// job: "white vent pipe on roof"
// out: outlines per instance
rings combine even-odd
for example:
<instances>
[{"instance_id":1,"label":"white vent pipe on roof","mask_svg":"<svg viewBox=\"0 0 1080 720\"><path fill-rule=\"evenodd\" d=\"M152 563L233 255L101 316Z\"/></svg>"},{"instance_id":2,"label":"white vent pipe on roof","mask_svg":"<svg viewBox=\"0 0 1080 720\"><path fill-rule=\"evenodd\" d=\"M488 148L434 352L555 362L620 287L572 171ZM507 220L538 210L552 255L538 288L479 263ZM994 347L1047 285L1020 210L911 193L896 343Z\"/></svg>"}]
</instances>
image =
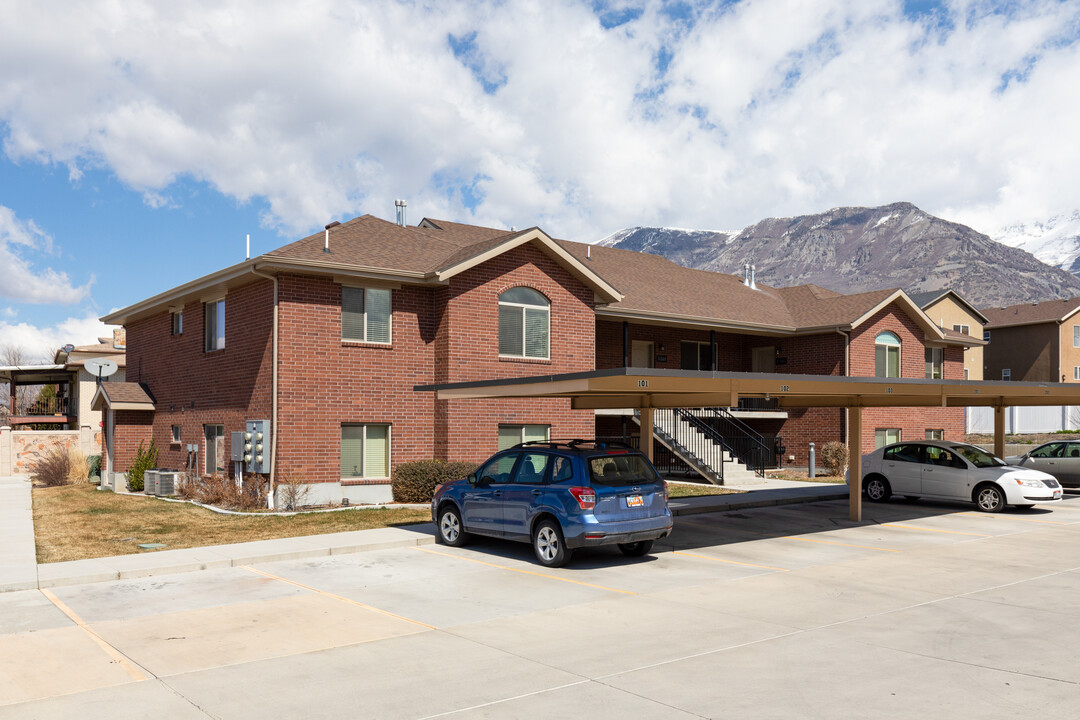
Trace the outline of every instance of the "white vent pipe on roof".
<instances>
[{"instance_id":1,"label":"white vent pipe on roof","mask_svg":"<svg viewBox=\"0 0 1080 720\"><path fill-rule=\"evenodd\" d=\"M330 253L329 244L329 230L334 227L340 225L340 221L334 221L324 226L325 235L324 236L324 253Z\"/></svg>"},{"instance_id":2,"label":"white vent pipe on roof","mask_svg":"<svg viewBox=\"0 0 1080 720\"><path fill-rule=\"evenodd\" d=\"M395 199L396 217L397 224L403 227L407 227L406 216L406 210L407 202L403 199Z\"/></svg>"},{"instance_id":3,"label":"white vent pipe on roof","mask_svg":"<svg viewBox=\"0 0 1080 720\"><path fill-rule=\"evenodd\" d=\"M756 282L756 266L751 263L750 270L750 288L755 290L757 289Z\"/></svg>"},{"instance_id":4,"label":"white vent pipe on roof","mask_svg":"<svg viewBox=\"0 0 1080 720\"><path fill-rule=\"evenodd\" d=\"M749 287L750 283L750 264L745 262L744 267L744 285Z\"/></svg>"}]
</instances>

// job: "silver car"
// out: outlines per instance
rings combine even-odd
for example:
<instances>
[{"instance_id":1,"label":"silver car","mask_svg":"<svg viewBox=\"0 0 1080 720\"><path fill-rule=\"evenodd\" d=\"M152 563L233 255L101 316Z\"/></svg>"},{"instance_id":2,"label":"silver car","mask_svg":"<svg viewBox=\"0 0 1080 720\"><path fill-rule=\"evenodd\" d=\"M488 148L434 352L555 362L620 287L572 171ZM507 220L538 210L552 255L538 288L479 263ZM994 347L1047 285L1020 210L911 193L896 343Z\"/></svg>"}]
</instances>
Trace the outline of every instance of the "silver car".
<instances>
[{"instance_id":1,"label":"silver car","mask_svg":"<svg viewBox=\"0 0 1080 720\"><path fill-rule=\"evenodd\" d=\"M1024 454L1005 458L1008 465L1030 468L1045 472L1055 477L1063 487L1080 487L1080 441L1053 441L1044 444Z\"/></svg>"},{"instance_id":2,"label":"silver car","mask_svg":"<svg viewBox=\"0 0 1080 720\"><path fill-rule=\"evenodd\" d=\"M910 499L927 498L974 502L979 510L986 512L1000 512L1006 505L1029 506L1038 503L1060 501L1063 492L1054 477L1038 470L1009 466L1001 459L976 446L964 443L941 441L914 441L890 444L862 457L863 491L870 501L885 502L895 493Z\"/></svg>"}]
</instances>

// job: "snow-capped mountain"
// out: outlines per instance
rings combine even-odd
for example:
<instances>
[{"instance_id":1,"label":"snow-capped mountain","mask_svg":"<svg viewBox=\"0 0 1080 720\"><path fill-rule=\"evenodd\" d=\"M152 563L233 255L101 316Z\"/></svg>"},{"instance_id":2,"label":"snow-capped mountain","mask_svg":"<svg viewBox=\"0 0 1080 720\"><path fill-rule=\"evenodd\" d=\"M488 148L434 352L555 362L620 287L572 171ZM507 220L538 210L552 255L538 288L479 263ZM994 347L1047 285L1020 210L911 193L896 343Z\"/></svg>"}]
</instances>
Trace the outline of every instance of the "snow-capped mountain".
<instances>
[{"instance_id":1,"label":"snow-capped mountain","mask_svg":"<svg viewBox=\"0 0 1080 720\"><path fill-rule=\"evenodd\" d=\"M953 289L979 308L1080 295L1080 278L1058 267L1048 266L1026 251L996 241L964 225L937 218L909 203L901 202L875 208L845 207L814 215L765 219L736 233L672 228L631 228L617 232L601 241L603 245L658 254L687 267L740 274L745 264L755 264L758 281L775 287L812 283L848 294L897 286L911 293ZM1055 223L1053 232L1047 231L1040 236L1049 249L1057 238L1068 238L1067 223ZM1067 256L1069 263L1077 262L1077 252Z\"/></svg>"},{"instance_id":2,"label":"snow-capped mountain","mask_svg":"<svg viewBox=\"0 0 1080 720\"><path fill-rule=\"evenodd\" d=\"M1080 209L1069 215L1059 215L1042 222L1009 226L997 234L996 240L1006 245L1019 248L1029 252L1043 262L1063 269L1075 274L1080 274Z\"/></svg>"}]
</instances>

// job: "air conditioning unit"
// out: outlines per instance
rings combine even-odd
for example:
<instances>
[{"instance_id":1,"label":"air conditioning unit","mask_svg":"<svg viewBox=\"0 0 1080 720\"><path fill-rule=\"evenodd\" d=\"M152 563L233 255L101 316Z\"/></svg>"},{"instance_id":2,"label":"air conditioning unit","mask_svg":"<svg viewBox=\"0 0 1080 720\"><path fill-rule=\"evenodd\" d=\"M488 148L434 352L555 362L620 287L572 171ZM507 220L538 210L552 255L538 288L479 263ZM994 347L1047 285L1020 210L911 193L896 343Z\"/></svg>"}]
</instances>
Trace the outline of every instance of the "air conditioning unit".
<instances>
[{"instance_id":1,"label":"air conditioning unit","mask_svg":"<svg viewBox=\"0 0 1080 720\"><path fill-rule=\"evenodd\" d=\"M159 479L159 471L155 469L149 469L144 472L143 479L144 488L143 491L146 495L158 495Z\"/></svg>"},{"instance_id":2,"label":"air conditioning unit","mask_svg":"<svg viewBox=\"0 0 1080 720\"><path fill-rule=\"evenodd\" d=\"M171 496L176 494L176 488L179 482L180 471L172 470L160 470L157 474L157 482L155 494L161 496Z\"/></svg>"}]
</instances>

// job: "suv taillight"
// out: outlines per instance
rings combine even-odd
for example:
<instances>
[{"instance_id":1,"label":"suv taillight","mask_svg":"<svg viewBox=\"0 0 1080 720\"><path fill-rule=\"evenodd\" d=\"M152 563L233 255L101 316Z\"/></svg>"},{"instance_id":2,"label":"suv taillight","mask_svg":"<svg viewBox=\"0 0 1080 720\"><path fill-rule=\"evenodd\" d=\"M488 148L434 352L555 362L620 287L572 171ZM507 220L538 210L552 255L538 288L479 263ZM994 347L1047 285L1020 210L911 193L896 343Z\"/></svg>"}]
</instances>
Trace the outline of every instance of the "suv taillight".
<instances>
[{"instance_id":1,"label":"suv taillight","mask_svg":"<svg viewBox=\"0 0 1080 720\"><path fill-rule=\"evenodd\" d=\"M577 501L582 510L594 509L596 502L596 494L594 489L590 487L573 487L568 490Z\"/></svg>"}]
</instances>

